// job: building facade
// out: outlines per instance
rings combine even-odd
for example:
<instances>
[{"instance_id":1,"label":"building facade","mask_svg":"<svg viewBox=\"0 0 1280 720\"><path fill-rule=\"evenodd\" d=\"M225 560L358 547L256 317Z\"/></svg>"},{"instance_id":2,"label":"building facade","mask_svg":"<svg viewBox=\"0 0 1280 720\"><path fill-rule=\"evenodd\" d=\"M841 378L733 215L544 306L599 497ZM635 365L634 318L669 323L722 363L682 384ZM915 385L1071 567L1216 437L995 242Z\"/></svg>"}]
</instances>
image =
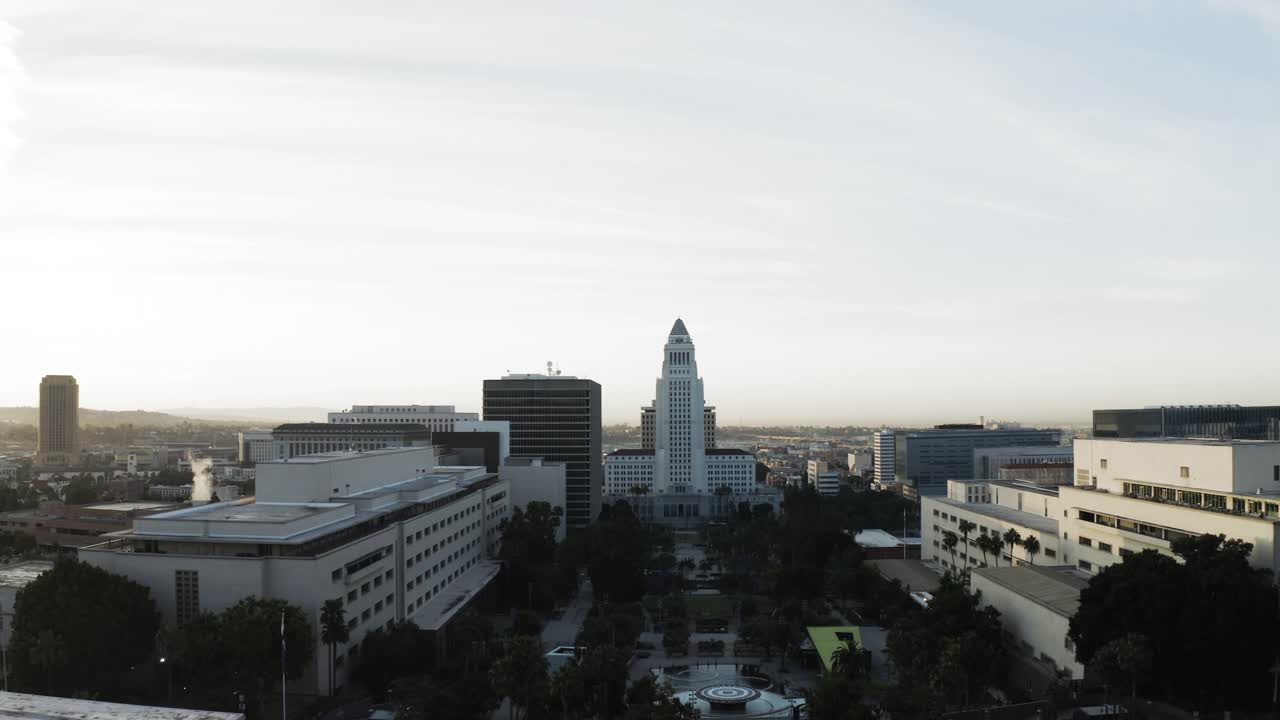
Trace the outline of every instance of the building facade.
<instances>
[{"instance_id":1,"label":"building facade","mask_svg":"<svg viewBox=\"0 0 1280 720\"><path fill-rule=\"evenodd\" d=\"M79 391L75 377L68 375L48 375L43 377L39 389L40 404L39 409L38 447L35 459L35 466L43 468L68 468L79 464L79 427L78 423Z\"/></svg>"},{"instance_id":2,"label":"building facade","mask_svg":"<svg viewBox=\"0 0 1280 720\"><path fill-rule=\"evenodd\" d=\"M1210 533L1252 543L1250 565L1275 572L1280 569L1280 441L1227 441L1165 438L1076 440L1073 484L1055 487L1016 482L974 480L949 482L946 496L922 498L923 557L948 568L976 567L996 559L983 557L974 542L979 534L1002 534L1012 527L1023 537L1034 535L1040 543L1040 556L1027 559L1024 548L1004 548L1002 561L1071 565L1091 575L1133 553L1150 549L1169 555L1176 540ZM961 537L960 522L974 522L967 545L962 537L954 556L944 548L948 531Z\"/></svg>"},{"instance_id":3,"label":"building facade","mask_svg":"<svg viewBox=\"0 0 1280 720\"><path fill-rule=\"evenodd\" d=\"M1162 437L1273 440L1280 440L1280 406L1199 405L1195 406L1170 406L1134 409L1095 410L1093 414L1093 437L1098 438L1149 438Z\"/></svg>"},{"instance_id":4,"label":"building facade","mask_svg":"<svg viewBox=\"0 0 1280 720\"><path fill-rule=\"evenodd\" d=\"M1056 445L1050 446L1034 445L1018 447L978 447L973 450L973 466L972 473L969 477L973 479L1000 479L1000 468L1022 465L1060 465L1068 468L1073 464L1074 454L1072 445Z\"/></svg>"},{"instance_id":5,"label":"building facade","mask_svg":"<svg viewBox=\"0 0 1280 720\"><path fill-rule=\"evenodd\" d=\"M435 432L454 431L456 422L479 419L479 413L457 412L455 406L449 405L354 405L349 410L328 413L328 422L332 424L420 424Z\"/></svg>"},{"instance_id":6,"label":"building facade","mask_svg":"<svg viewBox=\"0 0 1280 720\"><path fill-rule=\"evenodd\" d=\"M873 459L875 484L878 489L886 489L893 485L896 481L895 465L896 457L895 442L896 436L894 432L890 430L876 432L873 441Z\"/></svg>"},{"instance_id":7,"label":"building facade","mask_svg":"<svg viewBox=\"0 0 1280 720\"><path fill-rule=\"evenodd\" d=\"M654 449L655 443L656 409L652 404L641 409L641 423L642 449ZM705 406L703 416L704 438L704 449L711 449L716 447L717 422L716 417L716 408L712 406Z\"/></svg>"},{"instance_id":8,"label":"building facade","mask_svg":"<svg viewBox=\"0 0 1280 720\"><path fill-rule=\"evenodd\" d=\"M894 466L895 480L904 488L919 488L923 485L944 483L952 479L971 479L974 468L974 451L982 448L1001 447L1056 446L1061 445L1061 430L1002 429L992 430L977 428L939 429L895 432L894 441Z\"/></svg>"},{"instance_id":9,"label":"building facade","mask_svg":"<svg viewBox=\"0 0 1280 720\"><path fill-rule=\"evenodd\" d=\"M276 427L272 432L273 460L286 460L297 457L315 454L354 451L367 451L398 447L431 446L431 431L422 425L409 423L370 423L348 424L326 423L290 423Z\"/></svg>"},{"instance_id":10,"label":"building facade","mask_svg":"<svg viewBox=\"0 0 1280 720\"><path fill-rule=\"evenodd\" d=\"M556 374L519 374L483 381L483 413L485 421L504 421L510 424L510 457L541 458L546 462L563 463L566 469L566 493L565 522L569 532L586 527L599 515L603 483L601 389L595 381Z\"/></svg>"},{"instance_id":11,"label":"building facade","mask_svg":"<svg viewBox=\"0 0 1280 720\"><path fill-rule=\"evenodd\" d=\"M328 649L320 644L320 614L327 599L342 603L351 639L337 648L335 689L346 684L366 633L400 621L412 621L426 630L439 631L498 575L497 555L501 523L509 514L510 501L508 483L480 468L442 468L435 466L432 448L391 448L360 453L330 453L258 465L258 501L206 504L134 520L133 530L115 534L109 541L81 549L79 559L148 586L166 624L180 623L201 611L219 611L251 595L285 600L300 607L313 624L314 660L297 686L300 691L328 692Z\"/></svg>"},{"instance_id":12,"label":"building facade","mask_svg":"<svg viewBox=\"0 0 1280 720\"><path fill-rule=\"evenodd\" d=\"M269 431L243 431L238 434L238 460L241 464L250 463L265 462L276 459L273 433Z\"/></svg>"},{"instance_id":13,"label":"building facade","mask_svg":"<svg viewBox=\"0 0 1280 720\"><path fill-rule=\"evenodd\" d=\"M858 449L847 452L847 466L850 474L861 478L865 481L870 480L874 468L873 457L873 451L870 449Z\"/></svg>"},{"instance_id":14,"label":"building facade","mask_svg":"<svg viewBox=\"0 0 1280 720\"><path fill-rule=\"evenodd\" d=\"M974 569L971 575L971 588L979 592L983 605L994 607L1000 614L1001 624L1015 639L1014 650L1042 667L1048 675L1056 675L1071 681L1082 681L1085 676L1085 667L1075 659L1075 648L1068 635L1070 619L1078 610L1080 592L1088 583L1089 575L1068 566L1006 566Z\"/></svg>"}]
</instances>

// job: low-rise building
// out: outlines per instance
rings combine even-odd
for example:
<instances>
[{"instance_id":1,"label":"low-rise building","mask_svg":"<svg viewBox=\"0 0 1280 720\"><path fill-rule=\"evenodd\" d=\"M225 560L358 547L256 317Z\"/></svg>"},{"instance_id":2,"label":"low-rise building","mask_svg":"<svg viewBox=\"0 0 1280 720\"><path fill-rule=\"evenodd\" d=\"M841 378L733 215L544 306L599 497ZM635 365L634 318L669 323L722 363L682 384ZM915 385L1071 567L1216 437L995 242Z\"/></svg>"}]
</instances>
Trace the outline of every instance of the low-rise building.
<instances>
[{"instance_id":1,"label":"low-rise building","mask_svg":"<svg viewBox=\"0 0 1280 720\"><path fill-rule=\"evenodd\" d=\"M377 450L387 448L427 446L431 445L431 430L424 425L411 423L289 423L278 426L272 431L274 460L284 460L307 455L327 453Z\"/></svg>"},{"instance_id":2,"label":"low-rise building","mask_svg":"<svg viewBox=\"0 0 1280 720\"><path fill-rule=\"evenodd\" d=\"M275 449L272 431L243 431L238 434L238 462L243 464L269 461L275 459Z\"/></svg>"},{"instance_id":3,"label":"low-rise building","mask_svg":"<svg viewBox=\"0 0 1280 720\"><path fill-rule=\"evenodd\" d=\"M1031 446L995 447L978 447L973 450L973 464L972 479L1030 479L1028 478L1000 478L1000 469L1021 466L1055 465L1070 469L1075 458L1072 445L1033 445Z\"/></svg>"},{"instance_id":4,"label":"low-rise building","mask_svg":"<svg viewBox=\"0 0 1280 720\"><path fill-rule=\"evenodd\" d=\"M1040 665L1043 670L1067 680L1079 681L1085 678L1085 667L1075 659L1074 645L1068 636L1069 623L1079 606L1080 591L1088 584L1090 576L1070 566L1005 566L974 569L971 574L971 589L980 593L982 605L994 607L1000 614L1001 623L1013 638L1016 651Z\"/></svg>"},{"instance_id":5,"label":"low-rise building","mask_svg":"<svg viewBox=\"0 0 1280 720\"><path fill-rule=\"evenodd\" d=\"M23 588L53 567L53 562L38 560L30 560L16 563L0 567L0 647L7 648L15 617L14 613L17 593Z\"/></svg>"},{"instance_id":6,"label":"low-rise building","mask_svg":"<svg viewBox=\"0 0 1280 720\"><path fill-rule=\"evenodd\" d=\"M320 644L320 611L326 600L338 600L345 611L351 639L338 647L335 663L336 687L344 685L366 633L398 621L412 621L428 631L438 631L493 581L500 569L494 560L501 540L499 526L510 513L510 483L480 467L436 467L433 447L412 447L352 453L327 453L258 464L257 501L211 503L136 519L132 530L114 534L108 541L80 549L80 559L148 586L166 624L181 623L201 610L219 611L250 595L281 599L300 607L314 625L314 660L297 686L300 691L328 692L328 649Z\"/></svg>"},{"instance_id":7,"label":"low-rise building","mask_svg":"<svg viewBox=\"0 0 1280 720\"><path fill-rule=\"evenodd\" d=\"M455 430L456 423L464 421L475 421L479 419L479 413L458 412L454 405L355 405L348 410L340 412L330 412L327 419L330 424L419 424L434 432L446 432Z\"/></svg>"},{"instance_id":8,"label":"low-rise building","mask_svg":"<svg viewBox=\"0 0 1280 720\"><path fill-rule=\"evenodd\" d=\"M847 452L847 466L850 474L861 478L865 481L871 477L873 470L873 453L871 449L855 449Z\"/></svg>"},{"instance_id":9,"label":"low-rise building","mask_svg":"<svg viewBox=\"0 0 1280 720\"><path fill-rule=\"evenodd\" d=\"M23 533L34 537L40 547L50 550L73 549L101 542L100 536L129 529L137 518L173 509L177 506L171 502L115 502L90 505L67 505L58 500L39 503L38 508L0 513L0 530Z\"/></svg>"},{"instance_id":10,"label":"low-rise building","mask_svg":"<svg viewBox=\"0 0 1280 720\"><path fill-rule=\"evenodd\" d=\"M82 699L35 695L0 691L0 720L244 720L245 714L202 710L133 705Z\"/></svg>"}]
</instances>

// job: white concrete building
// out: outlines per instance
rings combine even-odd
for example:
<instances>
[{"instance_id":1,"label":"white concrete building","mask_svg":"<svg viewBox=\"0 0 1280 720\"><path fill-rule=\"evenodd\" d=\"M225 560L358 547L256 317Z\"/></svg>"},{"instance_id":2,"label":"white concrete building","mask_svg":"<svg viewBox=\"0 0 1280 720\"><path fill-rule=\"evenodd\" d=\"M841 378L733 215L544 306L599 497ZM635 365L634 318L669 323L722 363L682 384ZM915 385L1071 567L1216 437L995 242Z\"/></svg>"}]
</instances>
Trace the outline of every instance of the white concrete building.
<instances>
[{"instance_id":1,"label":"white concrete building","mask_svg":"<svg viewBox=\"0 0 1280 720\"><path fill-rule=\"evenodd\" d=\"M1088 583L1089 575L1069 566L1005 566L974 569L971 575L971 589L980 592L983 605L995 607L1000 614L1001 622L1015 640L1015 650L1038 663L1051 674L1057 674L1068 680L1084 680L1085 667L1075 659L1074 645L1068 636L1070 619L1078 610L1080 592Z\"/></svg>"},{"instance_id":2,"label":"white concrete building","mask_svg":"<svg viewBox=\"0 0 1280 720\"><path fill-rule=\"evenodd\" d=\"M661 375L657 380L653 408L642 408L642 417L646 448L615 451L606 458L604 489L607 496L626 498L634 488L643 488L645 494L691 496L719 493L738 494L754 493L756 488L754 455L744 450L709 448L714 439L714 412L708 414L704 401L703 382L698 375L695 347L682 320L676 319L664 347ZM689 509L699 504L689 501Z\"/></svg>"},{"instance_id":3,"label":"white concrete building","mask_svg":"<svg viewBox=\"0 0 1280 720\"><path fill-rule=\"evenodd\" d=\"M385 424L408 423L421 424L433 431L453 431L458 421L479 421L479 413L457 412L455 406L449 405L356 405L345 411L328 413L328 423L359 424Z\"/></svg>"},{"instance_id":4,"label":"white concrete building","mask_svg":"<svg viewBox=\"0 0 1280 720\"><path fill-rule=\"evenodd\" d=\"M886 489L894 483L896 463L896 449L895 434L891 429L875 433L873 444L873 457L875 484L878 489Z\"/></svg>"},{"instance_id":5,"label":"white concrete building","mask_svg":"<svg viewBox=\"0 0 1280 720\"><path fill-rule=\"evenodd\" d=\"M245 714L194 709L133 705L75 698L67 698L0 691L0 720L244 720Z\"/></svg>"},{"instance_id":6,"label":"white concrete building","mask_svg":"<svg viewBox=\"0 0 1280 720\"><path fill-rule=\"evenodd\" d=\"M201 610L219 611L250 595L282 599L299 606L314 623L314 659L297 688L326 693L328 649L319 644L321 607L326 600L342 601L352 639L338 648L337 684L344 685L366 632L408 619L429 630L438 630L498 575L498 564L492 561L500 541L498 526L510 513L509 483L477 467L435 467L433 447L415 447L308 456L258 465L257 501L213 503L135 519L133 530L113 534L108 542L80 549L79 559L149 586L165 623L181 622Z\"/></svg>"},{"instance_id":7,"label":"white concrete building","mask_svg":"<svg viewBox=\"0 0 1280 720\"><path fill-rule=\"evenodd\" d=\"M847 465L850 474L864 479L869 480L874 467L873 462L873 451L870 449L858 449L847 452Z\"/></svg>"},{"instance_id":8,"label":"white concrete building","mask_svg":"<svg viewBox=\"0 0 1280 720\"><path fill-rule=\"evenodd\" d=\"M529 503L535 501L545 502L563 512L566 507L566 499L567 465L559 462L547 462L540 458L517 457L506 459L500 469L499 476L508 483L510 491L510 503L513 508L526 508ZM557 542L564 541L567 529L566 519L562 516L556 537Z\"/></svg>"},{"instance_id":9,"label":"white concrete building","mask_svg":"<svg viewBox=\"0 0 1280 720\"><path fill-rule=\"evenodd\" d=\"M809 486L814 488L818 493L827 496L833 496L839 493L840 486L847 481L847 472L838 468L831 468L829 463L824 460L808 460L807 465L806 480Z\"/></svg>"},{"instance_id":10,"label":"white concrete building","mask_svg":"<svg viewBox=\"0 0 1280 720\"><path fill-rule=\"evenodd\" d=\"M510 421L478 420L459 420L454 423L453 432L494 433L499 434L499 460L500 464L506 461L511 455L511 425Z\"/></svg>"},{"instance_id":11,"label":"white concrete building","mask_svg":"<svg viewBox=\"0 0 1280 720\"><path fill-rule=\"evenodd\" d=\"M250 462L254 463L265 462L275 459L275 451L272 431L243 431L238 434L238 462L243 463Z\"/></svg>"}]
</instances>

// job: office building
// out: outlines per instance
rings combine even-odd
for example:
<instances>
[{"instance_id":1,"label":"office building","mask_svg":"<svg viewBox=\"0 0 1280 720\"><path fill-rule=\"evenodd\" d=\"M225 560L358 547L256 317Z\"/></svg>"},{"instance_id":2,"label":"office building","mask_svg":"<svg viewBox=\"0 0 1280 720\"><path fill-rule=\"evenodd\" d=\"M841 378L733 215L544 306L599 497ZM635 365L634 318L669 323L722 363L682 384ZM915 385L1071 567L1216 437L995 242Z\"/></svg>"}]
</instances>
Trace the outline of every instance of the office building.
<instances>
[{"instance_id":1,"label":"office building","mask_svg":"<svg viewBox=\"0 0 1280 720\"><path fill-rule=\"evenodd\" d=\"M859 477L865 481L870 480L873 472L873 451L870 449L855 449L847 452L847 465L850 475Z\"/></svg>"},{"instance_id":2,"label":"office building","mask_svg":"<svg viewBox=\"0 0 1280 720\"><path fill-rule=\"evenodd\" d=\"M269 431L243 431L238 434L238 462L242 464L264 462L276 459L273 433Z\"/></svg>"},{"instance_id":3,"label":"office building","mask_svg":"<svg viewBox=\"0 0 1280 720\"><path fill-rule=\"evenodd\" d=\"M345 685L366 633L400 621L412 621L425 630L438 631L485 590L498 574L499 525L509 514L509 483L479 467L438 467L430 446L302 456L258 465L257 501L211 503L135 519L132 530L112 535L109 541L80 549L79 559L148 586L166 624L180 623L202 611L219 611L250 595L282 599L300 607L313 624L314 658L296 687L299 692L328 692L328 648L320 644L320 610L328 599L342 602L351 638L337 648L336 686Z\"/></svg>"},{"instance_id":4,"label":"office building","mask_svg":"<svg viewBox=\"0 0 1280 720\"><path fill-rule=\"evenodd\" d=\"M919 496L922 486L931 485L940 486L952 479L971 479L974 469L974 451L981 448L1039 446L1056 446L1061 444L1061 430L1002 429L987 430L979 426L944 426L929 430L895 431L894 444L895 460L894 464L895 480L903 489L904 494Z\"/></svg>"},{"instance_id":5,"label":"office building","mask_svg":"<svg viewBox=\"0 0 1280 720\"><path fill-rule=\"evenodd\" d=\"M655 449L655 431L657 412L653 404L641 408L641 423L642 449ZM704 449L711 449L716 447L717 422L716 417L716 408L712 406L704 406L703 417L704 439Z\"/></svg>"},{"instance_id":6,"label":"office building","mask_svg":"<svg viewBox=\"0 0 1280 720\"><path fill-rule=\"evenodd\" d=\"M419 424L434 432L454 431L456 422L479 420L478 413L457 412L453 405L354 405L349 410L328 413L328 422L332 424Z\"/></svg>"},{"instance_id":7,"label":"office building","mask_svg":"<svg viewBox=\"0 0 1280 720\"><path fill-rule=\"evenodd\" d=\"M48 375L43 377L39 389L40 406L39 413L38 447L35 459L35 466L43 468L69 468L79 464L79 427L78 423L79 391L75 377L68 375Z\"/></svg>"},{"instance_id":8,"label":"office building","mask_svg":"<svg viewBox=\"0 0 1280 720\"><path fill-rule=\"evenodd\" d=\"M1070 470L1073 463L1074 453L1071 445L1034 445L1019 447L978 447L973 450L973 466L972 473L969 477L973 479L1000 479L1002 469L1031 469L1047 466L1059 466L1065 469L1068 478L1065 484L1070 484Z\"/></svg>"},{"instance_id":9,"label":"office building","mask_svg":"<svg viewBox=\"0 0 1280 720\"><path fill-rule=\"evenodd\" d=\"M566 493L567 465L560 462L545 462L542 458L514 457L505 459L498 475L507 483L510 490L510 502L513 508L525 509L531 501L545 502L553 508L563 510L567 502ZM567 530L562 513L561 523L557 530L556 537L557 543L566 537Z\"/></svg>"},{"instance_id":10,"label":"office building","mask_svg":"<svg viewBox=\"0 0 1280 720\"><path fill-rule=\"evenodd\" d=\"M1280 406L1199 405L1127 409L1095 410L1093 414L1093 436L1097 438L1129 438L1164 437L1231 439L1280 440Z\"/></svg>"},{"instance_id":11,"label":"office building","mask_svg":"<svg viewBox=\"0 0 1280 720\"><path fill-rule=\"evenodd\" d=\"M806 480L808 485L813 488L820 494L827 496L834 496L839 494L840 485L847 484L848 476L847 471L837 468L832 468L826 460L808 460L806 471Z\"/></svg>"},{"instance_id":12,"label":"office building","mask_svg":"<svg viewBox=\"0 0 1280 720\"><path fill-rule=\"evenodd\" d=\"M483 413L485 421L506 421L510 427L510 457L540 458L549 463L564 463L566 470L566 494L565 521L569 532L588 526L599 514L603 481L601 461L602 441L601 387L594 381L550 372L546 374L518 374L483 381Z\"/></svg>"},{"instance_id":13,"label":"office building","mask_svg":"<svg viewBox=\"0 0 1280 720\"><path fill-rule=\"evenodd\" d=\"M890 430L876 432L873 441L873 471L876 489L888 489L896 482L895 471L896 452L895 447L895 433Z\"/></svg>"},{"instance_id":14,"label":"office building","mask_svg":"<svg viewBox=\"0 0 1280 720\"><path fill-rule=\"evenodd\" d=\"M288 423L276 427L272 432L272 439L274 460L285 460L301 456L324 453L355 451L367 451L398 447L430 446L432 432L421 424L409 423L372 423L350 424L328 423Z\"/></svg>"}]
</instances>

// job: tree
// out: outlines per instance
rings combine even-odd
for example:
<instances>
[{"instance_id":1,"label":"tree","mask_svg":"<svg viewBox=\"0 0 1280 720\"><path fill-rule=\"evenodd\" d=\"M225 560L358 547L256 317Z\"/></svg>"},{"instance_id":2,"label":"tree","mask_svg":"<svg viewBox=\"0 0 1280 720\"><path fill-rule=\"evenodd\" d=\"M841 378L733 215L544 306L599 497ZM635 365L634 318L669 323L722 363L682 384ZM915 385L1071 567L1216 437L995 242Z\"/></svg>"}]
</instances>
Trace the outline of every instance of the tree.
<instances>
[{"instance_id":1,"label":"tree","mask_svg":"<svg viewBox=\"0 0 1280 720\"><path fill-rule=\"evenodd\" d=\"M1034 565L1034 558L1040 551L1040 543L1037 537L1030 535L1022 540L1022 544L1024 548L1025 555L1030 565Z\"/></svg>"},{"instance_id":2,"label":"tree","mask_svg":"<svg viewBox=\"0 0 1280 720\"><path fill-rule=\"evenodd\" d=\"M513 621L512 634L515 636L526 636L539 637L542 629L542 622L538 615L531 611L523 610L517 612Z\"/></svg>"},{"instance_id":3,"label":"tree","mask_svg":"<svg viewBox=\"0 0 1280 720\"><path fill-rule=\"evenodd\" d=\"M983 557L983 566L988 565L988 555L991 550L991 536L984 534L980 534L975 541L975 544L982 553Z\"/></svg>"},{"instance_id":4,"label":"tree","mask_svg":"<svg viewBox=\"0 0 1280 720\"><path fill-rule=\"evenodd\" d=\"M52 694L54 689L53 680L55 672L63 668L67 661L66 647L60 637L51 630L46 629L41 631L29 649L30 662L44 671L45 675L45 689L47 693Z\"/></svg>"},{"instance_id":5,"label":"tree","mask_svg":"<svg viewBox=\"0 0 1280 720\"><path fill-rule=\"evenodd\" d=\"M958 543L958 536L953 532L948 530L944 531L943 542L943 546L950 554L952 558L952 566L951 571L958 573L956 557L956 550Z\"/></svg>"},{"instance_id":6,"label":"tree","mask_svg":"<svg viewBox=\"0 0 1280 720\"><path fill-rule=\"evenodd\" d=\"M1176 540L1171 548L1184 562L1152 550L1126 556L1122 562L1101 569L1081 592L1079 608L1071 620L1069 636L1075 645L1076 659L1085 664L1093 663L1104 647L1129 633L1145 636L1151 655L1149 698L1185 703L1207 710L1266 706L1270 699L1269 670L1276 654L1273 642L1258 642L1256 638L1275 638L1280 629L1276 616L1277 594L1269 572L1251 567L1248 560L1252 545L1220 536L1205 535Z\"/></svg>"},{"instance_id":7,"label":"tree","mask_svg":"<svg viewBox=\"0 0 1280 720\"><path fill-rule=\"evenodd\" d=\"M673 618L666 622L664 629L663 642L664 647L667 651L668 655L687 654L690 637L690 633L687 620L683 618Z\"/></svg>"},{"instance_id":8,"label":"tree","mask_svg":"<svg viewBox=\"0 0 1280 720\"><path fill-rule=\"evenodd\" d=\"M638 497L648 495L650 491L648 486L644 485L636 484L629 487L630 494Z\"/></svg>"},{"instance_id":9,"label":"tree","mask_svg":"<svg viewBox=\"0 0 1280 720\"><path fill-rule=\"evenodd\" d=\"M301 609L281 599L261 598L250 595L221 612L221 640L231 663L231 680L238 688L256 696L260 709L264 704L264 696L272 692L283 668L284 677L291 680L299 678L311 661L315 642L311 624Z\"/></svg>"},{"instance_id":10,"label":"tree","mask_svg":"<svg viewBox=\"0 0 1280 720\"><path fill-rule=\"evenodd\" d=\"M510 717L515 720L526 717L531 707L535 707L546 701L549 695L548 663L544 655L539 641L529 637L517 637L511 642L507 655L495 663L492 672L493 683L497 691L510 700Z\"/></svg>"},{"instance_id":11,"label":"tree","mask_svg":"<svg viewBox=\"0 0 1280 720\"><path fill-rule=\"evenodd\" d=\"M431 634L410 621L395 622L387 629L380 628L369 632L361 643L359 662L354 670L353 679L365 688L376 702L384 702L394 682L401 677L418 678L428 672L435 652ZM461 612L455 622L463 617Z\"/></svg>"},{"instance_id":12,"label":"tree","mask_svg":"<svg viewBox=\"0 0 1280 720\"><path fill-rule=\"evenodd\" d=\"M105 697L119 696L123 675L150 656L159 626L159 616L148 588L85 563L62 557L46 572L19 591L14 606L15 617L9 647L12 676L17 687L44 687L46 692L83 691ZM66 658L51 684L46 672L48 666L37 664L31 650L47 632L63 642Z\"/></svg>"},{"instance_id":13,"label":"tree","mask_svg":"<svg viewBox=\"0 0 1280 720\"><path fill-rule=\"evenodd\" d=\"M1128 633L1100 647L1094 658L1094 662L1101 670L1104 676L1110 678L1122 676L1130 681L1131 698L1137 698L1137 687L1140 680L1150 669L1153 661L1150 644L1146 636L1136 633Z\"/></svg>"},{"instance_id":14,"label":"tree","mask_svg":"<svg viewBox=\"0 0 1280 720\"><path fill-rule=\"evenodd\" d=\"M1006 543L1002 537L998 535L989 535L989 544L996 567L998 566Z\"/></svg>"},{"instance_id":15,"label":"tree","mask_svg":"<svg viewBox=\"0 0 1280 720\"><path fill-rule=\"evenodd\" d=\"M698 720L700 714L695 708L676 699L669 684L664 682L660 684L651 676L647 675L628 689L626 695L626 707L625 720Z\"/></svg>"},{"instance_id":16,"label":"tree","mask_svg":"<svg viewBox=\"0 0 1280 720\"><path fill-rule=\"evenodd\" d=\"M897 621L892 625L887 641L887 654L893 661L899 682L899 694L892 709L895 715L933 717L941 715L941 709L948 704L959 704L981 692L983 688L1001 682L1008 662L1006 637L996 609L982 606L978 594L969 592L959 579L950 574L944 577L927 608Z\"/></svg>"},{"instance_id":17,"label":"tree","mask_svg":"<svg viewBox=\"0 0 1280 720\"><path fill-rule=\"evenodd\" d=\"M524 508L515 507L510 517L504 520L500 526L502 533L502 543L499 550L499 559L503 564L508 604L517 607L547 611L551 610L565 589L554 569L557 551L556 537L563 515L561 509L542 501L532 501Z\"/></svg>"},{"instance_id":18,"label":"tree","mask_svg":"<svg viewBox=\"0 0 1280 720\"><path fill-rule=\"evenodd\" d=\"M969 534L974 531L977 527L976 523L965 519L961 519L958 526L965 554L967 555L971 554L969 540Z\"/></svg>"},{"instance_id":19,"label":"tree","mask_svg":"<svg viewBox=\"0 0 1280 720\"><path fill-rule=\"evenodd\" d=\"M329 648L329 689L331 696L334 692L335 680L335 665L336 645L349 641L349 631L346 624L345 611L341 599L331 599L325 601L322 608L320 621L321 627L321 641Z\"/></svg>"},{"instance_id":20,"label":"tree","mask_svg":"<svg viewBox=\"0 0 1280 720\"><path fill-rule=\"evenodd\" d=\"M438 718L456 718L460 720L488 720L500 704L500 699L494 689L489 673L464 672L460 667L442 667L427 676L402 678L394 683L395 693L398 703L397 720L434 720Z\"/></svg>"},{"instance_id":21,"label":"tree","mask_svg":"<svg viewBox=\"0 0 1280 720\"><path fill-rule=\"evenodd\" d=\"M1021 543L1022 537L1018 530L1014 528L1009 528L1003 535L1004 543L1010 548L1010 565L1015 565L1014 549Z\"/></svg>"},{"instance_id":22,"label":"tree","mask_svg":"<svg viewBox=\"0 0 1280 720\"><path fill-rule=\"evenodd\" d=\"M63 491L64 503L71 505L84 505L96 502L101 498L101 493L93 477L82 475L72 479Z\"/></svg>"}]
</instances>

